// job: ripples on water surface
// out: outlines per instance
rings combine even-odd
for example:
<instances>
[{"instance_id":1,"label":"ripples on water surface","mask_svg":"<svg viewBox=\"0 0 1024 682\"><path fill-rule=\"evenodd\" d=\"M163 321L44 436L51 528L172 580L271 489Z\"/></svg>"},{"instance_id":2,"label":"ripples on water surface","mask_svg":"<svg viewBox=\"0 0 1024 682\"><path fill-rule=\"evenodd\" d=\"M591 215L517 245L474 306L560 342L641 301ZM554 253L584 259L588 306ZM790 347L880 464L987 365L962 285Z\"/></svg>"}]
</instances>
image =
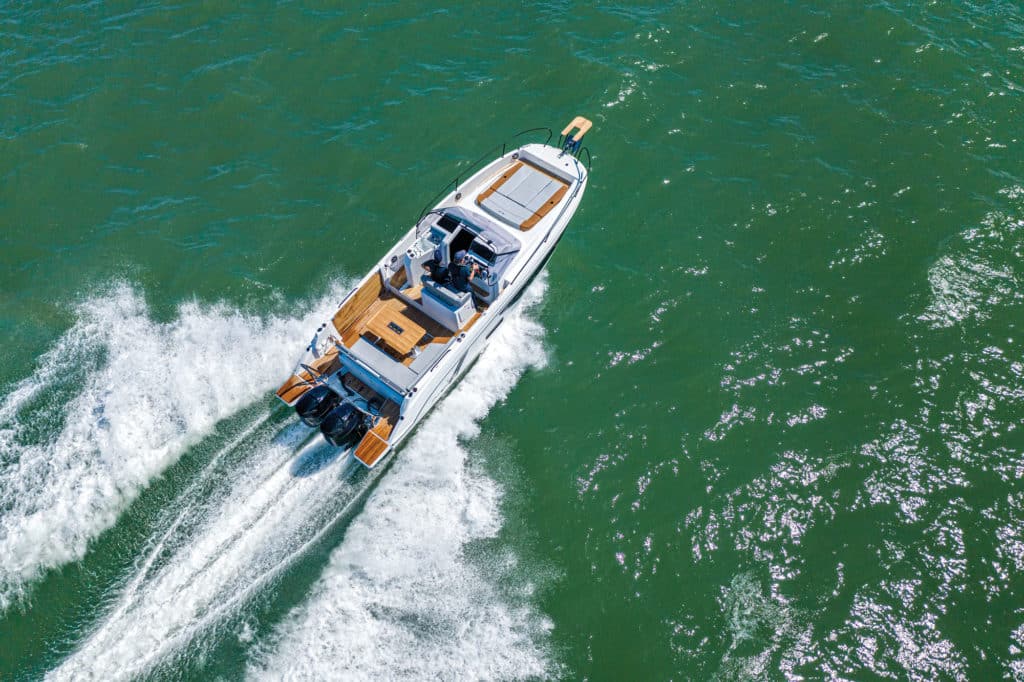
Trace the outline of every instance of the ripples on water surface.
<instances>
[{"instance_id":1,"label":"ripples on water surface","mask_svg":"<svg viewBox=\"0 0 1024 682\"><path fill-rule=\"evenodd\" d=\"M1022 492L1024 179L1020 169L1023 15L1013 3L929 4L886 2L868 6L537 3L466 11L397 3L313 11L283 3L252 12L211 5L31 4L0 8L0 383L0 677L224 676L657 679L1024 679L1024 496ZM456 170L517 129L558 124L577 112L593 115L594 174L586 199L534 296L545 301L515 322L382 476L366 476L329 457L267 396L311 326L409 222Z\"/></svg>"}]
</instances>

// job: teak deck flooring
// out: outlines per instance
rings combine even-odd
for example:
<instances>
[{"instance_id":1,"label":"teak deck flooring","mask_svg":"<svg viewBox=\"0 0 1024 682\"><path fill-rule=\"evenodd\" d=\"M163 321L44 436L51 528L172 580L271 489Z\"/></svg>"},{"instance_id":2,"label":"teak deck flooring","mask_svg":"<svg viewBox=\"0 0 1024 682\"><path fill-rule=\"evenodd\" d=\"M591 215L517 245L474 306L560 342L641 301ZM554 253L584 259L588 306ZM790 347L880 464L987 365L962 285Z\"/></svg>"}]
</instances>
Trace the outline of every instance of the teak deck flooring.
<instances>
[{"instance_id":1,"label":"teak deck flooring","mask_svg":"<svg viewBox=\"0 0 1024 682\"><path fill-rule=\"evenodd\" d=\"M472 327L480 316L480 312L475 313L459 332L452 332L422 312L409 305L402 299L386 291L373 302L359 317L342 332L342 344L350 349L358 338L368 332L366 323L385 307L391 308L393 316L404 317L414 324L424 329L429 336L425 336L414 346L421 351L430 343L447 344L454 336ZM404 295L414 301L422 300L422 286L418 285L401 291ZM408 354L395 360L408 367L415 358Z\"/></svg>"},{"instance_id":2,"label":"teak deck flooring","mask_svg":"<svg viewBox=\"0 0 1024 682\"><path fill-rule=\"evenodd\" d=\"M368 466L372 466L386 451L389 446L388 440L398 418L398 404L388 401L372 429L365 434L354 452L354 456Z\"/></svg>"},{"instance_id":3,"label":"teak deck flooring","mask_svg":"<svg viewBox=\"0 0 1024 682\"><path fill-rule=\"evenodd\" d=\"M313 376L308 371L303 371L299 374L291 376L277 391L277 396L286 402L290 403L300 397L312 387L307 382L312 380ZM337 348L330 348L323 356L308 365L320 373L330 374L340 368L340 362L338 358L338 352Z\"/></svg>"},{"instance_id":4,"label":"teak deck flooring","mask_svg":"<svg viewBox=\"0 0 1024 682\"><path fill-rule=\"evenodd\" d=\"M399 414L399 405L387 399L384 404L373 428L365 434L354 452L354 456L370 467L386 452L390 435L397 422ZM342 380L344 385L369 400L377 397L375 392L358 379L350 375L346 375Z\"/></svg>"},{"instance_id":5,"label":"teak deck flooring","mask_svg":"<svg viewBox=\"0 0 1024 682\"><path fill-rule=\"evenodd\" d=\"M455 334L424 313L410 306L400 298L389 293L382 293L356 320L345 329L341 330L342 342L347 348L351 348L358 338L367 332L367 322L383 308L390 308L393 317L404 317L417 326L424 329L432 338L425 337L417 343L415 347L422 349L429 343L447 343ZM419 299L421 287L418 286L402 292L414 300ZM406 365L411 363L412 357L404 357L401 362Z\"/></svg>"}]
</instances>

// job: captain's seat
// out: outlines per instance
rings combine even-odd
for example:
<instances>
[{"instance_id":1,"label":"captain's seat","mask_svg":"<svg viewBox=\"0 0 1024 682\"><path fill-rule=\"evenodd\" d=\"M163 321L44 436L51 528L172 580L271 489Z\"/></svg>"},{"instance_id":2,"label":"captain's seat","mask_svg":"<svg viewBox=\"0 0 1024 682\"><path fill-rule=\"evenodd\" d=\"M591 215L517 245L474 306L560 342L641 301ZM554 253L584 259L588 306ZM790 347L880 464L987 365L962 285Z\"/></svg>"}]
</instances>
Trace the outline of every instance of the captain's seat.
<instances>
[{"instance_id":1,"label":"captain's seat","mask_svg":"<svg viewBox=\"0 0 1024 682\"><path fill-rule=\"evenodd\" d=\"M432 281L427 281L422 287L422 305L424 312L451 331L455 332L461 329L469 320L475 312L472 294L468 292L460 292L447 285Z\"/></svg>"}]
</instances>

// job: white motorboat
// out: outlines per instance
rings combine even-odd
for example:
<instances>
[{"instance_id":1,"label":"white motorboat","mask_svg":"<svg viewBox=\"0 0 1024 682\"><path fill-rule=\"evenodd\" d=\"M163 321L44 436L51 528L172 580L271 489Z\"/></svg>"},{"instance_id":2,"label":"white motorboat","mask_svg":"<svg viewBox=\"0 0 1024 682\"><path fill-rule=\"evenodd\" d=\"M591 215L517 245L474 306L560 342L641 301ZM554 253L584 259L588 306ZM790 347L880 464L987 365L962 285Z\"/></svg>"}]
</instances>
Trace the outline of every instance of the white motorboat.
<instances>
[{"instance_id":1,"label":"white motorboat","mask_svg":"<svg viewBox=\"0 0 1024 682\"><path fill-rule=\"evenodd\" d=\"M319 327L288 380L277 391L278 398L295 408L302 422L319 428L330 445L345 448L366 467L381 463L465 372L550 257L581 201L589 174L579 156L590 153L580 142L593 124L579 115L563 130L556 145L549 145L554 133L545 128L525 131L516 137L547 130L545 143L529 143L509 149L502 145L501 155L474 172L495 150L469 168L473 175L461 184L458 178L442 191L444 198L421 216L417 222L342 301L336 313Z\"/></svg>"}]
</instances>

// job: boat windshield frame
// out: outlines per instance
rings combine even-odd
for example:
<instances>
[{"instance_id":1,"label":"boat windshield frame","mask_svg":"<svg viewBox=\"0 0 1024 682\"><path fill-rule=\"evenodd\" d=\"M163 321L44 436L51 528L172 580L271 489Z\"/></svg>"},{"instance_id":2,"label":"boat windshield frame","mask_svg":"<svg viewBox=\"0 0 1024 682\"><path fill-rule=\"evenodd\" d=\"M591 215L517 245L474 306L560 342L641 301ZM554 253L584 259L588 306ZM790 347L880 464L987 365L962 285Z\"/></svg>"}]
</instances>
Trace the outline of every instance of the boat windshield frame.
<instances>
[{"instance_id":1,"label":"boat windshield frame","mask_svg":"<svg viewBox=\"0 0 1024 682\"><path fill-rule=\"evenodd\" d=\"M451 217L459 221L460 225L476 235L474 242L479 239L493 252L494 257L517 252L522 248L522 243L519 238L506 228L479 212L470 212L459 206L449 206L438 210L438 215Z\"/></svg>"}]
</instances>

